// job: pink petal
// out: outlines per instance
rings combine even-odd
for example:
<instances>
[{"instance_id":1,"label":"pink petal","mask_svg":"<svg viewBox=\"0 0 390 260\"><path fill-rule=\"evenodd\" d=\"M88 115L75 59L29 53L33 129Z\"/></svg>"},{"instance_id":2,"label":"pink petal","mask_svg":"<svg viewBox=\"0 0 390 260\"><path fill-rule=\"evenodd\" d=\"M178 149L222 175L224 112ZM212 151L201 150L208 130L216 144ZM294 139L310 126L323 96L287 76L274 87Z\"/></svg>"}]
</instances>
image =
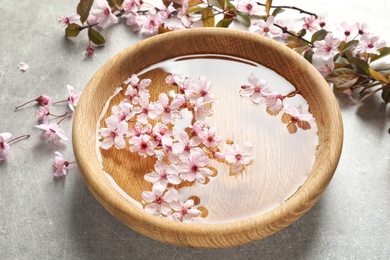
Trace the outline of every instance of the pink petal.
<instances>
[{"instance_id":1,"label":"pink petal","mask_svg":"<svg viewBox=\"0 0 390 260\"><path fill-rule=\"evenodd\" d=\"M143 209L147 212L151 214L156 214L158 210L158 204L156 203L152 203L150 204L149 204Z\"/></svg>"},{"instance_id":2,"label":"pink petal","mask_svg":"<svg viewBox=\"0 0 390 260\"><path fill-rule=\"evenodd\" d=\"M178 191L175 189L169 189L164 195L163 197L164 201L168 202L168 203L172 202L172 201L177 199Z\"/></svg>"},{"instance_id":3,"label":"pink petal","mask_svg":"<svg viewBox=\"0 0 390 260\"><path fill-rule=\"evenodd\" d=\"M24 62L20 62L18 66L19 70L23 72L27 71L29 67L29 65Z\"/></svg>"},{"instance_id":4,"label":"pink petal","mask_svg":"<svg viewBox=\"0 0 390 260\"><path fill-rule=\"evenodd\" d=\"M142 197L146 202L150 203L155 201L156 199L155 193L153 192L147 191L143 191L141 195L142 195Z\"/></svg>"}]
</instances>

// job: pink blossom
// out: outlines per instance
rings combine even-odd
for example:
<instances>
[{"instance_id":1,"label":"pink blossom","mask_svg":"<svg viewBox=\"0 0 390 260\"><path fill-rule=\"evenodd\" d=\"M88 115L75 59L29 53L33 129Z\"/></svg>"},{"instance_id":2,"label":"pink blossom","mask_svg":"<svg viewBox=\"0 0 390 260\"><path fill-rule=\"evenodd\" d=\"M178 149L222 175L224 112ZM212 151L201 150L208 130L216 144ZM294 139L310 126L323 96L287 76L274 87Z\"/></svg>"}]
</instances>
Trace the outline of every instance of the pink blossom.
<instances>
[{"instance_id":1,"label":"pink blossom","mask_svg":"<svg viewBox=\"0 0 390 260\"><path fill-rule=\"evenodd\" d=\"M293 20L277 20L275 23L280 26L286 31L290 32L291 31L295 31L295 29L294 25L295 25ZM283 40L287 40L289 34L285 33L282 33L281 38Z\"/></svg>"},{"instance_id":2,"label":"pink blossom","mask_svg":"<svg viewBox=\"0 0 390 260\"><path fill-rule=\"evenodd\" d=\"M8 143L6 142L13 136L10 133L6 132L0 134L0 161L5 160L10 151L10 147Z\"/></svg>"},{"instance_id":3,"label":"pink blossom","mask_svg":"<svg viewBox=\"0 0 390 260\"><path fill-rule=\"evenodd\" d=\"M125 14L136 13L140 8L143 3L143 1L141 0L127 0L122 3L122 6L124 10Z\"/></svg>"},{"instance_id":4,"label":"pink blossom","mask_svg":"<svg viewBox=\"0 0 390 260\"><path fill-rule=\"evenodd\" d=\"M231 147L230 152L229 152L225 154L225 158L227 162L231 163L231 171L234 173L238 173L242 171L245 166L251 163L252 159L252 154L253 146L251 143L247 142L245 143L244 143L241 150L239 146L236 144L231 145Z\"/></svg>"},{"instance_id":5,"label":"pink blossom","mask_svg":"<svg viewBox=\"0 0 390 260\"><path fill-rule=\"evenodd\" d=\"M304 130L311 129L311 127L309 121L313 119L313 115L306 110L303 109L302 106L292 106L286 105L283 110L285 111L281 118L283 123L287 124L287 129L291 135L297 132L297 127L298 127Z\"/></svg>"},{"instance_id":6,"label":"pink blossom","mask_svg":"<svg viewBox=\"0 0 390 260\"><path fill-rule=\"evenodd\" d=\"M193 220L193 218L200 217L202 213L202 212L194 207L194 201L191 199L187 200L184 204L183 202L173 201L171 204L172 210L177 211L172 214L173 219L186 223L191 223Z\"/></svg>"},{"instance_id":7,"label":"pink blossom","mask_svg":"<svg viewBox=\"0 0 390 260\"><path fill-rule=\"evenodd\" d=\"M111 9L107 1L105 0L96 0L97 8L98 9L93 9L91 10L91 14L97 18L97 21L100 27L104 27L108 22L109 21L113 23L117 23L118 22L118 18L113 14L112 13Z\"/></svg>"},{"instance_id":8,"label":"pink blossom","mask_svg":"<svg viewBox=\"0 0 390 260\"><path fill-rule=\"evenodd\" d=\"M148 203L144 209L147 212L151 214L157 215L161 214L167 216L171 211L171 204L177 197L178 192L174 189L170 189L166 190L166 186L165 186L158 182L153 185L152 191L142 191L142 197L145 202Z\"/></svg>"},{"instance_id":9,"label":"pink blossom","mask_svg":"<svg viewBox=\"0 0 390 260\"><path fill-rule=\"evenodd\" d=\"M182 0L181 3L181 9L178 11L177 16L181 21L184 27L188 28L190 27L192 23L191 16L187 13L188 9L188 0Z\"/></svg>"},{"instance_id":10,"label":"pink blossom","mask_svg":"<svg viewBox=\"0 0 390 260\"><path fill-rule=\"evenodd\" d=\"M14 108L17 109L18 109L29 103L34 102L39 102L37 103L41 106L45 106L47 105L51 102L51 98L49 96L45 95L42 95L38 97L37 98L26 102L21 105L20 105Z\"/></svg>"},{"instance_id":11,"label":"pink blossom","mask_svg":"<svg viewBox=\"0 0 390 260\"><path fill-rule=\"evenodd\" d=\"M58 23L61 25L63 30L65 30L68 26L69 24L74 23L80 21L80 15L76 14L75 14L68 17L62 16L58 19Z\"/></svg>"},{"instance_id":12,"label":"pink blossom","mask_svg":"<svg viewBox=\"0 0 390 260\"><path fill-rule=\"evenodd\" d=\"M155 7L151 7L153 8L150 8L146 17L146 20L143 21L143 32L147 34L155 34L158 32L158 28L164 23L164 14L162 15L159 11L158 13Z\"/></svg>"},{"instance_id":13,"label":"pink blossom","mask_svg":"<svg viewBox=\"0 0 390 260\"><path fill-rule=\"evenodd\" d=\"M52 142L55 143L62 139L63 140L68 140L68 139L65 135L65 134L64 130L60 129L58 124L54 123L50 124L44 124L46 123L40 125L36 125L36 127L45 131L43 134L43 138L47 140L48 142Z\"/></svg>"},{"instance_id":14,"label":"pink blossom","mask_svg":"<svg viewBox=\"0 0 390 260\"><path fill-rule=\"evenodd\" d=\"M196 84L192 84L188 85L188 89L189 95L188 93L187 99L189 99L192 104L196 104L197 103L197 99L202 98L203 98L203 102L208 103L213 102L216 100L215 99L210 93L212 85L211 81L209 81L204 77L200 77L198 83Z\"/></svg>"},{"instance_id":15,"label":"pink blossom","mask_svg":"<svg viewBox=\"0 0 390 260\"><path fill-rule=\"evenodd\" d=\"M174 154L179 155L180 159L183 160L188 159L190 156L191 151L195 149L201 143L201 139L197 136L195 136L190 139L187 133L183 131L179 133L178 138L178 142L173 144L172 146L173 152Z\"/></svg>"},{"instance_id":16,"label":"pink blossom","mask_svg":"<svg viewBox=\"0 0 390 260\"><path fill-rule=\"evenodd\" d=\"M168 126L166 124L158 123L153 127L152 133L153 137L156 141L161 141L162 137L166 135L171 136L172 134L172 130L170 130Z\"/></svg>"},{"instance_id":17,"label":"pink blossom","mask_svg":"<svg viewBox=\"0 0 390 260\"><path fill-rule=\"evenodd\" d=\"M156 102L153 106L153 110L151 113L151 118L156 119L161 115L162 122L165 123L171 122L173 119L181 117L179 109L181 105L185 102L184 98L177 98L173 99L173 100L169 106L169 100L168 96L164 93L160 93L158 102Z\"/></svg>"},{"instance_id":18,"label":"pink blossom","mask_svg":"<svg viewBox=\"0 0 390 260\"><path fill-rule=\"evenodd\" d=\"M155 119L157 119L156 115L154 112L154 107L149 102L149 94L147 93L142 93L139 99L139 107L134 107L133 111L136 115L137 113L137 122L139 122L143 124L145 124L148 122L148 118Z\"/></svg>"},{"instance_id":19,"label":"pink blossom","mask_svg":"<svg viewBox=\"0 0 390 260\"><path fill-rule=\"evenodd\" d=\"M132 104L130 104L129 100L125 99L118 104L120 105L116 105L112 106L111 111L112 111L112 115L117 117L119 120L120 121L127 121L134 117L134 113L132 110Z\"/></svg>"},{"instance_id":20,"label":"pink blossom","mask_svg":"<svg viewBox=\"0 0 390 260\"><path fill-rule=\"evenodd\" d=\"M248 14L249 15L261 15L264 11L264 9L257 4L256 1L250 0L239 0L236 4L236 6L237 10Z\"/></svg>"},{"instance_id":21,"label":"pink blossom","mask_svg":"<svg viewBox=\"0 0 390 260\"><path fill-rule=\"evenodd\" d=\"M128 84L129 84L129 88L130 86L133 88L138 92L138 94L148 93L149 92L147 88L148 88L152 81L150 80L152 79L144 79L140 80L136 74L134 74L123 83ZM129 92L133 92L131 89ZM127 92L126 91L126 96L127 94Z\"/></svg>"},{"instance_id":22,"label":"pink blossom","mask_svg":"<svg viewBox=\"0 0 390 260\"><path fill-rule=\"evenodd\" d=\"M268 37L273 38L271 37L276 36L280 34L281 33L281 29L275 26L274 23L274 18L273 16L269 16L266 21L260 19L258 22L258 25L260 29L255 30L255 32L265 36Z\"/></svg>"},{"instance_id":23,"label":"pink blossom","mask_svg":"<svg viewBox=\"0 0 390 260\"><path fill-rule=\"evenodd\" d=\"M55 177L59 177L64 176L67 174L67 168L69 164L69 162L65 160L60 152L56 151L55 153L56 155L53 164L53 173Z\"/></svg>"},{"instance_id":24,"label":"pink blossom","mask_svg":"<svg viewBox=\"0 0 390 260\"><path fill-rule=\"evenodd\" d=\"M29 65L24 62L20 62L18 65L19 70L23 72L26 72L28 70L29 66Z\"/></svg>"},{"instance_id":25,"label":"pink blossom","mask_svg":"<svg viewBox=\"0 0 390 260\"><path fill-rule=\"evenodd\" d=\"M358 30L358 34L362 35L369 34L370 34L369 29L369 28L368 24L361 22L356 22L356 27Z\"/></svg>"},{"instance_id":26,"label":"pink blossom","mask_svg":"<svg viewBox=\"0 0 390 260\"><path fill-rule=\"evenodd\" d=\"M73 87L69 85L67 85L68 95L68 106L73 112L78 103L78 101L80 97L81 93L75 91Z\"/></svg>"},{"instance_id":27,"label":"pink blossom","mask_svg":"<svg viewBox=\"0 0 390 260\"><path fill-rule=\"evenodd\" d=\"M209 107L209 103L211 102L204 102L203 98L198 98L194 108L195 116L196 121L204 122L205 118L212 115L213 111L211 107Z\"/></svg>"},{"instance_id":28,"label":"pink blossom","mask_svg":"<svg viewBox=\"0 0 390 260\"><path fill-rule=\"evenodd\" d=\"M143 134L138 137L139 136L133 136L130 140L131 148L130 146L130 151L133 152L138 152L138 154L144 157L148 156L147 155L151 156L155 154L154 148L156 148L159 143L158 141L153 141L149 135Z\"/></svg>"},{"instance_id":29,"label":"pink blossom","mask_svg":"<svg viewBox=\"0 0 390 260\"><path fill-rule=\"evenodd\" d=\"M95 51L95 49L90 45L88 45L84 52L82 54L84 57L84 59L95 58L96 58Z\"/></svg>"},{"instance_id":30,"label":"pink blossom","mask_svg":"<svg viewBox=\"0 0 390 260\"><path fill-rule=\"evenodd\" d=\"M103 128L100 129L99 133L101 137L103 140L101 143L101 147L106 150L110 148L114 145L117 149L122 149L124 148L126 144L124 138L124 134L125 136L128 132L128 126L127 122L123 121L120 121L118 117L114 116L111 116L105 120L107 127Z\"/></svg>"},{"instance_id":31,"label":"pink blossom","mask_svg":"<svg viewBox=\"0 0 390 260\"><path fill-rule=\"evenodd\" d=\"M141 15L137 13L135 13L128 18L126 22L126 25L131 26L133 27L133 31L138 31L142 28L143 24L147 21L147 18L143 15Z\"/></svg>"},{"instance_id":32,"label":"pink blossom","mask_svg":"<svg viewBox=\"0 0 390 260\"><path fill-rule=\"evenodd\" d=\"M274 115L278 113L283 107L283 101L284 97L281 94L274 91L270 88L267 88L262 90L262 94L264 98L265 102L267 106L267 111L272 115Z\"/></svg>"},{"instance_id":33,"label":"pink blossom","mask_svg":"<svg viewBox=\"0 0 390 260\"><path fill-rule=\"evenodd\" d=\"M256 78L252 72L248 77L248 81L251 85L248 86L246 85L241 86L240 92L239 92L241 96L249 96L252 102L256 104L260 102L263 98L262 93L261 95L261 90L268 87L267 82L264 80L258 80L257 77Z\"/></svg>"},{"instance_id":34,"label":"pink blossom","mask_svg":"<svg viewBox=\"0 0 390 260\"><path fill-rule=\"evenodd\" d=\"M357 52L362 52L379 55L380 54L379 49L386 46L386 42L384 40L380 40L378 36L369 36L365 34L361 36L359 44L356 47L354 51Z\"/></svg>"},{"instance_id":35,"label":"pink blossom","mask_svg":"<svg viewBox=\"0 0 390 260\"><path fill-rule=\"evenodd\" d=\"M317 67L318 71L320 72L322 76L326 77L328 75L333 72L334 68L334 63L333 59L329 59L324 65Z\"/></svg>"},{"instance_id":36,"label":"pink blossom","mask_svg":"<svg viewBox=\"0 0 390 260\"><path fill-rule=\"evenodd\" d=\"M342 22L340 26L343 33L345 37L345 41L347 42L353 37L352 32L354 32L357 28L356 24L350 24L344 21L345 22Z\"/></svg>"},{"instance_id":37,"label":"pink blossom","mask_svg":"<svg viewBox=\"0 0 390 260\"><path fill-rule=\"evenodd\" d=\"M176 185L181 183L182 181L178 174L178 170L177 166L173 164L167 165L162 162L162 161L157 161L154 166L154 171L151 172L145 175L144 178L146 181L156 183L154 182L159 182L163 185L166 186L168 182L169 183Z\"/></svg>"},{"instance_id":38,"label":"pink blossom","mask_svg":"<svg viewBox=\"0 0 390 260\"><path fill-rule=\"evenodd\" d=\"M333 37L332 33L328 33L325 38L324 40L314 42L314 46L315 48L313 50L316 55L320 56L323 60L328 60L332 58L337 54L339 53L338 48L340 44L340 39L336 38L333 38Z\"/></svg>"},{"instance_id":39,"label":"pink blossom","mask_svg":"<svg viewBox=\"0 0 390 260\"><path fill-rule=\"evenodd\" d=\"M200 183L204 183L206 181L206 177L210 177L213 175L213 171L206 167L209 163L209 158L202 153L198 151L191 151L190 157L187 161L179 163L178 168L179 166L180 177L184 180L191 182L195 180Z\"/></svg>"},{"instance_id":40,"label":"pink blossom","mask_svg":"<svg viewBox=\"0 0 390 260\"><path fill-rule=\"evenodd\" d=\"M205 146L209 148L218 146L222 140L222 138L221 137L216 135L216 129L215 127L212 127L208 128L204 128L204 129L199 135L200 139L201 137L202 142Z\"/></svg>"},{"instance_id":41,"label":"pink blossom","mask_svg":"<svg viewBox=\"0 0 390 260\"><path fill-rule=\"evenodd\" d=\"M133 88L133 86L131 85L129 85L126 90L125 94L127 98L131 103L135 105L139 103L139 95L137 89Z\"/></svg>"},{"instance_id":42,"label":"pink blossom","mask_svg":"<svg viewBox=\"0 0 390 260\"><path fill-rule=\"evenodd\" d=\"M315 16L311 15L313 16L308 17L304 17L304 20L303 29L307 30L312 33L319 29L318 26L319 26L318 21Z\"/></svg>"},{"instance_id":43,"label":"pink blossom","mask_svg":"<svg viewBox=\"0 0 390 260\"><path fill-rule=\"evenodd\" d=\"M135 127L129 128L129 135L132 136L136 136L138 137L144 134L149 135L152 133L151 128L152 128L150 124L142 125L142 124L138 122L133 126Z\"/></svg>"},{"instance_id":44,"label":"pink blossom","mask_svg":"<svg viewBox=\"0 0 390 260\"><path fill-rule=\"evenodd\" d=\"M313 119L313 115L306 110L304 110L302 106L291 106L287 105L283 108L286 112L286 113L290 114L292 118L297 120L304 121L309 121Z\"/></svg>"}]
</instances>

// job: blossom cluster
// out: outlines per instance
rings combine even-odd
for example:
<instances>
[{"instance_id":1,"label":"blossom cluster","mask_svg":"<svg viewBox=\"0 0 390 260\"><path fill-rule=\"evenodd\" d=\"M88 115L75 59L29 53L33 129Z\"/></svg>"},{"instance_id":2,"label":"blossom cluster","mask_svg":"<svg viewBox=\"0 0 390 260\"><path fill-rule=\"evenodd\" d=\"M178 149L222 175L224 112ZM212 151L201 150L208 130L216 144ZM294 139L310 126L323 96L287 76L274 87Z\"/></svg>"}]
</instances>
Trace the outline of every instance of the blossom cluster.
<instances>
[{"instance_id":1,"label":"blossom cluster","mask_svg":"<svg viewBox=\"0 0 390 260\"><path fill-rule=\"evenodd\" d=\"M135 74L121 85L125 98L117 104L112 106L110 115L104 120L104 125L99 129L100 147L106 150L111 148L122 149L126 148L142 157L151 156L157 158L153 171L144 175L144 180L153 184L152 191L143 191L142 196L146 204L145 210L153 214L187 222L192 217L198 217L202 213L193 206L194 202L190 200L183 202L177 200L178 191L174 188L183 182L205 184L218 173L210 164L211 160L216 160L230 166L230 172L233 176L244 171L253 159L251 153L253 148L250 143L244 143L242 147L229 141L229 151L221 151L220 146L224 140L218 134L217 129L206 125L206 118L212 116L215 99L211 93L212 83L204 77L200 77L196 80L189 77L182 77L173 74L166 77L166 82L172 86L172 90L167 93L161 92L155 102L150 100L150 93L148 88L152 82L149 78L140 80ZM177 121L184 118L189 119L190 124L180 128Z\"/></svg>"},{"instance_id":2,"label":"blossom cluster","mask_svg":"<svg viewBox=\"0 0 390 260\"><path fill-rule=\"evenodd\" d=\"M288 133L293 134L297 132L297 127L306 130L311 129L310 121L313 120L313 115L306 109L304 109L302 105L292 106L288 104L284 104L284 100L287 98L290 98L296 95L299 91L295 91L286 95L283 95L273 90L268 84L266 80L262 79L258 79L254 74L249 74L248 79L249 85L242 85L239 91L240 95L244 97L249 97L251 101L256 104L262 103L265 104L267 113L273 116L277 115L281 112L283 112L281 119L283 123L287 124Z\"/></svg>"},{"instance_id":3,"label":"blossom cluster","mask_svg":"<svg viewBox=\"0 0 390 260\"><path fill-rule=\"evenodd\" d=\"M296 7L288 6L272 6L272 0L267 0L265 4L251 0L231 0L210 2L205 0L162 1L160 4L152 5L141 0L115 0L111 1L101 0L84 0L89 3L89 8L77 8L78 14L59 18L58 21L64 29L68 37L76 37L83 29L88 29L89 44L83 54L87 57L95 57L95 52L92 44L101 45L105 43L104 37L92 27L102 28L111 23L118 23L119 19L126 19L125 23L135 31L140 31L147 36L174 30L196 27L229 27L233 24L240 23L247 27L248 31L274 39L283 43L305 57L309 61L320 71L336 92L346 93L354 101L352 95L355 89L360 89L359 94L365 98L377 92L382 90L382 98L387 104L390 99L390 75L388 66L377 67L372 62L390 54L390 47L377 35L370 31L367 24L358 22L335 24L330 23L326 17L320 17L315 14ZM299 19L287 19L281 14L288 9L299 11L303 16Z\"/></svg>"}]
</instances>

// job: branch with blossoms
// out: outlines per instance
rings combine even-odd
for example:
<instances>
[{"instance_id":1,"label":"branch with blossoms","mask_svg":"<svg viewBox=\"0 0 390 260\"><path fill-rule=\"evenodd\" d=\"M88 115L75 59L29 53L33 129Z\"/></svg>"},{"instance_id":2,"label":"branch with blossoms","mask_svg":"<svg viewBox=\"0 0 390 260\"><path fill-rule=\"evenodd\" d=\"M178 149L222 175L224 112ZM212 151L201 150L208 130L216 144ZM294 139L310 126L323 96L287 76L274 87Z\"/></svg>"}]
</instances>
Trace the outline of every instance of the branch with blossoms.
<instances>
[{"instance_id":1,"label":"branch with blossoms","mask_svg":"<svg viewBox=\"0 0 390 260\"><path fill-rule=\"evenodd\" d=\"M64 29L66 37L77 37L82 31L87 30L88 46L83 53L86 58L96 57L94 45L104 45L106 41L101 32L108 23L118 23L119 19L125 19L128 26L132 27L134 31L139 31L148 36L180 29L196 27L229 27L233 24L238 23L246 26L247 30L276 40L283 43L304 57L316 67L333 88L335 93L346 93L355 102L352 96L356 91L364 99L380 91L384 103L390 102L390 64L381 64L377 61L390 54L390 49L383 40L369 30L366 24L358 22L349 23L345 22L338 25L332 24L325 19L313 13L294 6L273 6L271 0L262 3L250 0L164 0L159 4L155 5L139 0L80 0L77 9L77 14L66 17L62 17L58 20ZM302 18L293 20L284 18L278 19L286 10L296 11L302 14Z\"/></svg>"}]
</instances>

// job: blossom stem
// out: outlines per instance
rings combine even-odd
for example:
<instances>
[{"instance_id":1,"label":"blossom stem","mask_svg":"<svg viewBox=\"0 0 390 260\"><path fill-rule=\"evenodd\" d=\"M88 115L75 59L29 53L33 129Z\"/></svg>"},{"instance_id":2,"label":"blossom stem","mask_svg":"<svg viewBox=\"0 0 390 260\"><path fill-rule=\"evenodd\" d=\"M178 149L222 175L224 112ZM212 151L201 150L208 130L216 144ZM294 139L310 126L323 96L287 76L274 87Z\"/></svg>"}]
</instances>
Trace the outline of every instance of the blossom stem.
<instances>
[{"instance_id":1,"label":"blossom stem","mask_svg":"<svg viewBox=\"0 0 390 260\"><path fill-rule=\"evenodd\" d=\"M300 13L309 14L307 15L312 15L317 19L318 19L318 15L314 13L306 11L300 8L293 6L272 6L271 4L271 8L283 8L295 10L299 11ZM257 2L258 5L262 6L266 6L265 4L259 3Z\"/></svg>"},{"instance_id":2,"label":"blossom stem","mask_svg":"<svg viewBox=\"0 0 390 260\"><path fill-rule=\"evenodd\" d=\"M66 102L69 100L63 100L59 101L52 103L52 105L54 105L60 103Z\"/></svg>"},{"instance_id":3,"label":"blossom stem","mask_svg":"<svg viewBox=\"0 0 390 260\"><path fill-rule=\"evenodd\" d=\"M65 118L75 115L73 113L69 114L67 113L69 112L66 112L62 119L56 124L59 125Z\"/></svg>"},{"instance_id":4,"label":"blossom stem","mask_svg":"<svg viewBox=\"0 0 390 260\"><path fill-rule=\"evenodd\" d=\"M81 26L79 30L81 30L79 31L83 30L87 28L91 28L98 25L98 23L92 23L94 24L90 24L83 26Z\"/></svg>"},{"instance_id":5,"label":"blossom stem","mask_svg":"<svg viewBox=\"0 0 390 260\"><path fill-rule=\"evenodd\" d=\"M48 114L54 117L59 118L66 116L68 113L69 112L65 112L65 113L61 115L57 115L50 113Z\"/></svg>"},{"instance_id":6,"label":"blossom stem","mask_svg":"<svg viewBox=\"0 0 390 260\"><path fill-rule=\"evenodd\" d=\"M26 135L22 135L18 137L14 138L7 142L10 143L16 141L23 138L28 138L31 136L28 134L24 134Z\"/></svg>"},{"instance_id":7,"label":"blossom stem","mask_svg":"<svg viewBox=\"0 0 390 260\"><path fill-rule=\"evenodd\" d=\"M15 106L15 110L16 110L32 102L37 101L35 99L33 100L31 100L20 105L16 107Z\"/></svg>"},{"instance_id":8,"label":"blossom stem","mask_svg":"<svg viewBox=\"0 0 390 260\"><path fill-rule=\"evenodd\" d=\"M281 29L283 32L295 37L296 37L301 40L307 43L308 43L313 49L314 45L312 42L305 39L301 36L297 35L293 33L292 33L281 26L275 23L274 22L274 26L275 26Z\"/></svg>"}]
</instances>

